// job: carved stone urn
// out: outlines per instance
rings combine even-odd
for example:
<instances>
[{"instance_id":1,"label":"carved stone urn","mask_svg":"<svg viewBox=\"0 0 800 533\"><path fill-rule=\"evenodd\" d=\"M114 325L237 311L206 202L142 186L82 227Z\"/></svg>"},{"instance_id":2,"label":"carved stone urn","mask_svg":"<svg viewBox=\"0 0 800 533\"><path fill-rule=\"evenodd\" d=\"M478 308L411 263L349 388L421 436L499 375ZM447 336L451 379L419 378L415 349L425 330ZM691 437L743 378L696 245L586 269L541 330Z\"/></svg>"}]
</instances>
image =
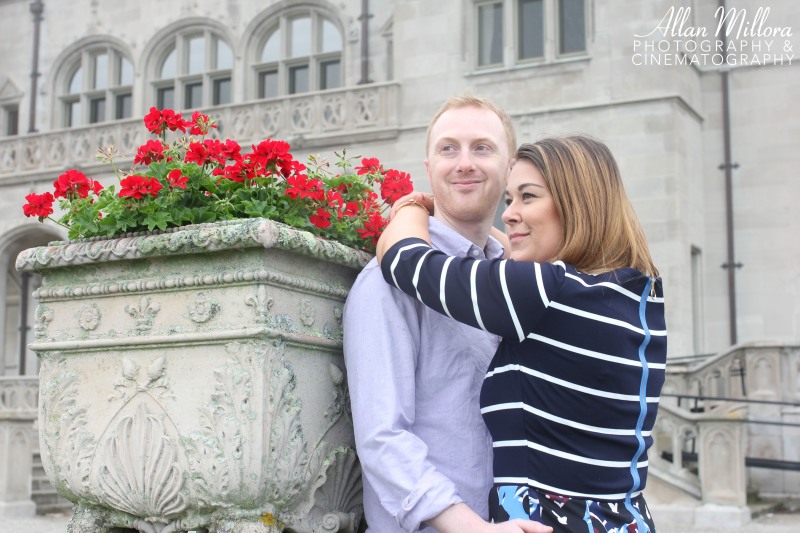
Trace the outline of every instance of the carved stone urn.
<instances>
[{"instance_id":1,"label":"carved stone urn","mask_svg":"<svg viewBox=\"0 0 800 533\"><path fill-rule=\"evenodd\" d=\"M58 492L76 504L68 530L74 533L120 532L165 533L189 531L244 533L273 531L312 532L356 531L362 512L360 471L355 453L342 352L341 310L348 291L369 255L272 221L253 219L181 228L172 232L51 245L22 251L17 260L17 270L41 273L33 348L41 360L39 417L42 463Z\"/></svg>"}]
</instances>

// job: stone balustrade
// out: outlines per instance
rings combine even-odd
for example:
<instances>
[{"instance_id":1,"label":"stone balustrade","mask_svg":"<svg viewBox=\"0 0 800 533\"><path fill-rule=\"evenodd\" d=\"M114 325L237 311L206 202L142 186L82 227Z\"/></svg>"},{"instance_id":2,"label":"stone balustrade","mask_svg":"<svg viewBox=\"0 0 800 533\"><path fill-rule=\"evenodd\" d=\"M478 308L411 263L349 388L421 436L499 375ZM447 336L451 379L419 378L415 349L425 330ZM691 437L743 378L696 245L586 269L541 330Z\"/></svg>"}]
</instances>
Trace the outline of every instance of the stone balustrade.
<instances>
[{"instance_id":1,"label":"stone balustrade","mask_svg":"<svg viewBox=\"0 0 800 533\"><path fill-rule=\"evenodd\" d=\"M662 393L697 395L782 401L797 401L800 397L800 346L751 343L735 346L728 350L696 364L668 365L666 381ZM710 401L709 406L713 406L715 401Z\"/></svg>"},{"instance_id":2,"label":"stone balustrade","mask_svg":"<svg viewBox=\"0 0 800 533\"><path fill-rule=\"evenodd\" d=\"M658 417L653 433L653 445L648 454L651 475L690 495L703 505L703 512L695 512L694 518L684 517L688 522L698 526L714 526L718 518L730 523L746 524L750 518L749 510L746 505L747 489L747 474L745 465L747 405L728 403L702 413L694 413L666 404L660 406Z\"/></svg>"},{"instance_id":3,"label":"stone balustrade","mask_svg":"<svg viewBox=\"0 0 800 533\"><path fill-rule=\"evenodd\" d=\"M380 139L390 139L397 136L399 123L399 83L377 83L355 87L291 95L274 99L253 101L203 110L219 122L219 130L212 130L212 137L232 138L244 146L268 138L279 138L289 141L296 150L324 147L339 149L345 144ZM98 165L97 148L113 145L122 153L132 157L138 147L149 138L140 117L37 134L0 138L0 178L23 177L27 180L46 174L49 180L52 173L70 167L85 169Z\"/></svg>"},{"instance_id":4,"label":"stone balustrade","mask_svg":"<svg viewBox=\"0 0 800 533\"><path fill-rule=\"evenodd\" d=\"M800 402L800 346L760 343L739 345L696 364L668 364L666 381L661 394L681 394L712 397L692 404L683 399L680 405L685 409L696 407L710 414L729 407L730 403L713 397L758 402ZM749 458L781 461L800 462L800 407L777 403L754 403L748 403L748 422L742 431L746 433L744 455ZM781 499L800 492L800 477L797 472L760 468L747 468L746 475L748 489L757 493L760 497ZM664 395L661 402L658 425L669 424L671 407L677 407L678 399ZM697 436L697 432L677 430L672 439L687 439L686 435ZM681 465L678 457L672 467L672 472ZM671 449L678 449L674 442Z\"/></svg>"},{"instance_id":5,"label":"stone balustrade","mask_svg":"<svg viewBox=\"0 0 800 533\"><path fill-rule=\"evenodd\" d=\"M31 498L32 457L34 449L37 448L38 437L33 427L37 417L38 395L38 376L22 376L20 377L0 377L0 516L29 516L35 513L35 505Z\"/></svg>"}]
</instances>

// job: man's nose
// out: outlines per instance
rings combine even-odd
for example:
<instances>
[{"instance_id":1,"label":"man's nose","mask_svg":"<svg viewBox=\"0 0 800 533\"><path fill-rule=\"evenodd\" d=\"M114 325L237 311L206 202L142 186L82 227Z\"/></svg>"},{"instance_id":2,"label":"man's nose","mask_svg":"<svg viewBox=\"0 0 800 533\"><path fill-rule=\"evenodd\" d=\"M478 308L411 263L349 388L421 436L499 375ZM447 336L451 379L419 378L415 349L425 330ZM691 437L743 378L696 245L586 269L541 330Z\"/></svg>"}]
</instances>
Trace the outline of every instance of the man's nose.
<instances>
[{"instance_id":1,"label":"man's nose","mask_svg":"<svg viewBox=\"0 0 800 533\"><path fill-rule=\"evenodd\" d=\"M472 151L468 149L460 150L458 157L457 164L457 168L459 171L466 172L472 171L475 167Z\"/></svg>"}]
</instances>

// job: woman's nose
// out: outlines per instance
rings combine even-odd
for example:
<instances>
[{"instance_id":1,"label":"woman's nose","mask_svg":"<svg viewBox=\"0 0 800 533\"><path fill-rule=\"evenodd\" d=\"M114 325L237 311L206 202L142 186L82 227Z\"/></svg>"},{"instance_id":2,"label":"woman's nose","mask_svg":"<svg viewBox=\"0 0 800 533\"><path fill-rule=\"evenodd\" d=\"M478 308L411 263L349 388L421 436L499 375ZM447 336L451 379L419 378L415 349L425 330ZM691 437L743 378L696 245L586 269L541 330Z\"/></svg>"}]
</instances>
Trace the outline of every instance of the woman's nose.
<instances>
[{"instance_id":1,"label":"woman's nose","mask_svg":"<svg viewBox=\"0 0 800 533\"><path fill-rule=\"evenodd\" d=\"M514 203L512 202L507 205L506 209L502 212L501 218L505 224L509 225L514 223L518 221L517 215Z\"/></svg>"}]
</instances>

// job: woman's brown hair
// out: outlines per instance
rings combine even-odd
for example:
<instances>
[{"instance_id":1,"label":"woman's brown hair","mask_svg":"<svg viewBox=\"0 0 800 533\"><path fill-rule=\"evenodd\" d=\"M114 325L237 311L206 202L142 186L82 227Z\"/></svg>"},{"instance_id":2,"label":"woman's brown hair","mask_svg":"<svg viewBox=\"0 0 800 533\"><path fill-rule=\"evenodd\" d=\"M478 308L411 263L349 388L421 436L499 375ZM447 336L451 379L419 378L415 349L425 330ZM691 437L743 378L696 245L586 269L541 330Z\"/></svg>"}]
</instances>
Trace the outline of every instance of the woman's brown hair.
<instances>
[{"instance_id":1,"label":"woman's brown hair","mask_svg":"<svg viewBox=\"0 0 800 533\"><path fill-rule=\"evenodd\" d=\"M563 245L556 257L585 273L599 273L625 267L634 268L651 277L658 276L643 230L625 191L616 161L606 145L590 137L578 135L558 138L547 138L532 144L523 144L517 149L516 160L524 159L536 166L542 174L553 198L560 218L564 237Z\"/></svg>"}]
</instances>

